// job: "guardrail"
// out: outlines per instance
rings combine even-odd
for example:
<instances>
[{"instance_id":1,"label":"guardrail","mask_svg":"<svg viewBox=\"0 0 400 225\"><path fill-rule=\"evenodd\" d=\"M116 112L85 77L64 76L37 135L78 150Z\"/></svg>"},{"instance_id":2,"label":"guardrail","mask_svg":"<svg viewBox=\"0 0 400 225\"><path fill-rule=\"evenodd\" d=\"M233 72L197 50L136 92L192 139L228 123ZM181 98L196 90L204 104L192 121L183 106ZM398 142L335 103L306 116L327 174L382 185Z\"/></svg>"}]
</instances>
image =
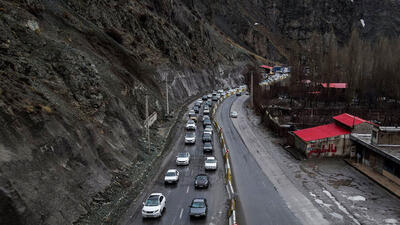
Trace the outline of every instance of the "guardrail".
<instances>
[{"instance_id":1,"label":"guardrail","mask_svg":"<svg viewBox=\"0 0 400 225\"><path fill-rule=\"evenodd\" d=\"M229 225L237 225L236 214L236 197L234 189L232 183L232 173L229 153L229 149L226 146L225 139L222 128L219 126L215 119L215 115L217 108L224 100L232 95L237 93L239 92L243 92L246 90L243 88L234 92L230 92L221 97L213 108L212 111L211 118L214 126L217 131L222 149L224 157L224 161L226 173L227 185L228 194L230 202L230 205L228 213L229 219Z\"/></svg>"}]
</instances>

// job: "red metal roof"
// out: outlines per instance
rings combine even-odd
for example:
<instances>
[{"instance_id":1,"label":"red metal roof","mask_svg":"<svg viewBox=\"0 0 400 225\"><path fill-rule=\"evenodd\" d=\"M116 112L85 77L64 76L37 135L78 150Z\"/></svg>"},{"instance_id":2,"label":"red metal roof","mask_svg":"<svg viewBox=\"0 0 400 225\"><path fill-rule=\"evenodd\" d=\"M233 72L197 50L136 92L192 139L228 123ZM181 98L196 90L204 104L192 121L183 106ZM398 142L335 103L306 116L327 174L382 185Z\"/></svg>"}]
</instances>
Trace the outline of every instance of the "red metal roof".
<instances>
[{"instance_id":1,"label":"red metal roof","mask_svg":"<svg viewBox=\"0 0 400 225\"><path fill-rule=\"evenodd\" d=\"M265 65L260 65L261 68L270 69L274 68L273 67Z\"/></svg>"},{"instance_id":2,"label":"red metal roof","mask_svg":"<svg viewBox=\"0 0 400 225\"><path fill-rule=\"evenodd\" d=\"M332 88L343 89L347 88L347 83L329 83L329 88ZM328 87L328 83L321 83L321 85L325 88L327 88Z\"/></svg>"},{"instance_id":3,"label":"red metal roof","mask_svg":"<svg viewBox=\"0 0 400 225\"><path fill-rule=\"evenodd\" d=\"M344 113L337 116L333 117L333 119L349 127L353 127L353 125L357 125L362 123L367 122L371 124L370 122L355 116L345 113Z\"/></svg>"},{"instance_id":4,"label":"red metal roof","mask_svg":"<svg viewBox=\"0 0 400 225\"><path fill-rule=\"evenodd\" d=\"M350 133L351 132L339 126L334 123L324 125L295 131L293 133L306 142L331 137L333 137Z\"/></svg>"}]
</instances>

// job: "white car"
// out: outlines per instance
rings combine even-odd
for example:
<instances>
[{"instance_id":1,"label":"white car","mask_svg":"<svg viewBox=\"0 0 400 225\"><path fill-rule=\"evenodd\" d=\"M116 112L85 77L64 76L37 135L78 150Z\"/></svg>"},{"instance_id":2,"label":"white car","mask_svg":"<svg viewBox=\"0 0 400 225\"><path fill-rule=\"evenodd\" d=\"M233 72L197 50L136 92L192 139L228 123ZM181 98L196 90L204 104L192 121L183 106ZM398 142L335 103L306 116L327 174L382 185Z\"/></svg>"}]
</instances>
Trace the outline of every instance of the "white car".
<instances>
[{"instance_id":1,"label":"white car","mask_svg":"<svg viewBox=\"0 0 400 225\"><path fill-rule=\"evenodd\" d=\"M205 170L216 170L217 168L217 161L215 157L206 157L205 164Z\"/></svg>"},{"instance_id":2,"label":"white car","mask_svg":"<svg viewBox=\"0 0 400 225\"><path fill-rule=\"evenodd\" d=\"M175 169L169 169L165 175L164 181L166 184L169 183L177 183L179 180L179 171Z\"/></svg>"},{"instance_id":3,"label":"white car","mask_svg":"<svg viewBox=\"0 0 400 225\"><path fill-rule=\"evenodd\" d=\"M213 134L213 130L211 125L207 125L204 129L204 133L208 133L212 135Z\"/></svg>"},{"instance_id":4,"label":"white car","mask_svg":"<svg viewBox=\"0 0 400 225\"><path fill-rule=\"evenodd\" d=\"M188 120L186 126L186 130L196 130L196 123L192 120Z\"/></svg>"},{"instance_id":5,"label":"white car","mask_svg":"<svg viewBox=\"0 0 400 225\"><path fill-rule=\"evenodd\" d=\"M149 217L161 217L164 210L166 206L166 200L165 196L161 193L152 193L146 200L143 204L142 213L142 217L146 218Z\"/></svg>"},{"instance_id":6,"label":"white car","mask_svg":"<svg viewBox=\"0 0 400 225\"><path fill-rule=\"evenodd\" d=\"M233 118L237 118L238 114L236 111L232 111L231 114L232 119Z\"/></svg>"},{"instance_id":7,"label":"white car","mask_svg":"<svg viewBox=\"0 0 400 225\"><path fill-rule=\"evenodd\" d=\"M195 132L187 132L185 135L185 144L195 144L196 140L196 136Z\"/></svg>"},{"instance_id":8,"label":"white car","mask_svg":"<svg viewBox=\"0 0 400 225\"><path fill-rule=\"evenodd\" d=\"M210 112L209 108L205 108L203 111L203 114L209 114Z\"/></svg>"},{"instance_id":9,"label":"white car","mask_svg":"<svg viewBox=\"0 0 400 225\"><path fill-rule=\"evenodd\" d=\"M203 102L203 100L201 98L196 101L196 102L200 104L204 103Z\"/></svg>"},{"instance_id":10,"label":"white car","mask_svg":"<svg viewBox=\"0 0 400 225\"><path fill-rule=\"evenodd\" d=\"M177 157L176 158L176 165L189 165L190 159L190 154L187 152L181 152L183 153L178 153Z\"/></svg>"}]
</instances>

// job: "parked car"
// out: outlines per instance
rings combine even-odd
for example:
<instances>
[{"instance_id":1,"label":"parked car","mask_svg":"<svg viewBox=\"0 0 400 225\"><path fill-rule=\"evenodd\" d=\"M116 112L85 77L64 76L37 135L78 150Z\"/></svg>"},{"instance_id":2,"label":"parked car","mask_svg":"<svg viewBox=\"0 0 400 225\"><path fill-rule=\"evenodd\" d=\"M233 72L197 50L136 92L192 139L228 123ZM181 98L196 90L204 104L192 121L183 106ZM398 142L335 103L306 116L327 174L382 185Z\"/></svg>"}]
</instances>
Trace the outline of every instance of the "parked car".
<instances>
[{"instance_id":1,"label":"parked car","mask_svg":"<svg viewBox=\"0 0 400 225\"><path fill-rule=\"evenodd\" d=\"M217 161L215 157L211 156L212 157L206 157L205 163L204 167L205 165L205 170L216 170L217 168Z\"/></svg>"},{"instance_id":2,"label":"parked car","mask_svg":"<svg viewBox=\"0 0 400 225\"><path fill-rule=\"evenodd\" d=\"M213 147L212 142L204 142L203 147L203 151L204 153L208 153L213 151Z\"/></svg>"},{"instance_id":3,"label":"parked car","mask_svg":"<svg viewBox=\"0 0 400 225\"><path fill-rule=\"evenodd\" d=\"M208 212L207 205L207 200L204 198L196 198L194 199L193 199L191 204L189 207L189 215L192 217L206 217L207 215L207 210Z\"/></svg>"},{"instance_id":4,"label":"parked car","mask_svg":"<svg viewBox=\"0 0 400 225\"><path fill-rule=\"evenodd\" d=\"M195 177L194 184L195 188L208 188L209 186L209 180L207 175L205 174L200 174Z\"/></svg>"},{"instance_id":5,"label":"parked car","mask_svg":"<svg viewBox=\"0 0 400 225\"><path fill-rule=\"evenodd\" d=\"M174 183L178 183L179 179L179 171L175 169L169 169L165 175L164 180L165 183L167 184Z\"/></svg>"},{"instance_id":6,"label":"parked car","mask_svg":"<svg viewBox=\"0 0 400 225\"><path fill-rule=\"evenodd\" d=\"M176 164L179 165L189 165L190 159L190 154L187 152L181 152L180 154L179 152L176 158Z\"/></svg>"},{"instance_id":7,"label":"parked car","mask_svg":"<svg viewBox=\"0 0 400 225\"><path fill-rule=\"evenodd\" d=\"M203 135L202 139L203 143L206 142L212 142L212 135L208 133L203 133Z\"/></svg>"},{"instance_id":8,"label":"parked car","mask_svg":"<svg viewBox=\"0 0 400 225\"><path fill-rule=\"evenodd\" d=\"M232 111L230 116L233 118L237 118L238 114L236 111Z\"/></svg>"},{"instance_id":9,"label":"parked car","mask_svg":"<svg viewBox=\"0 0 400 225\"><path fill-rule=\"evenodd\" d=\"M189 130L187 131L192 130L196 130L196 123L192 120L188 120L186 124L186 130Z\"/></svg>"},{"instance_id":10,"label":"parked car","mask_svg":"<svg viewBox=\"0 0 400 225\"><path fill-rule=\"evenodd\" d=\"M161 193L152 193L146 200L143 204L142 212L142 216L143 218L152 217L161 217L164 210L166 206L166 200L165 196Z\"/></svg>"},{"instance_id":11,"label":"parked car","mask_svg":"<svg viewBox=\"0 0 400 225\"><path fill-rule=\"evenodd\" d=\"M202 98L203 101L207 101L208 98L207 95L203 95Z\"/></svg>"},{"instance_id":12,"label":"parked car","mask_svg":"<svg viewBox=\"0 0 400 225\"><path fill-rule=\"evenodd\" d=\"M204 128L208 125L212 125L211 122L211 120L207 119L206 118L203 122L203 126Z\"/></svg>"},{"instance_id":13,"label":"parked car","mask_svg":"<svg viewBox=\"0 0 400 225\"><path fill-rule=\"evenodd\" d=\"M185 135L185 144L195 144L196 140L196 136L195 132L187 132Z\"/></svg>"}]
</instances>

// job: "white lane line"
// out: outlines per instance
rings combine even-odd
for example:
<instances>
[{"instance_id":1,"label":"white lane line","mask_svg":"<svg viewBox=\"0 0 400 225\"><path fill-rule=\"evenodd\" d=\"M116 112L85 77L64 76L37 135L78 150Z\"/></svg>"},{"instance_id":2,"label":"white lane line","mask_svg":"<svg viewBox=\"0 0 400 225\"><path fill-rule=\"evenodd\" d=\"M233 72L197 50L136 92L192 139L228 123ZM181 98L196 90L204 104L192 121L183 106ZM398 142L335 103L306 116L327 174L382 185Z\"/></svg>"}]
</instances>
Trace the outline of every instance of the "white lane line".
<instances>
[{"instance_id":1,"label":"white lane line","mask_svg":"<svg viewBox=\"0 0 400 225\"><path fill-rule=\"evenodd\" d=\"M182 207L179 218L181 219L183 214L183 209Z\"/></svg>"},{"instance_id":2,"label":"white lane line","mask_svg":"<svg viewBox=\"0 0 400 225\"><path fill-rule=\"evenodd\" d=\"M189 193L189 190L190 186L188 186L186 192L187 193Z\"/></svg>"}]
</instances>

